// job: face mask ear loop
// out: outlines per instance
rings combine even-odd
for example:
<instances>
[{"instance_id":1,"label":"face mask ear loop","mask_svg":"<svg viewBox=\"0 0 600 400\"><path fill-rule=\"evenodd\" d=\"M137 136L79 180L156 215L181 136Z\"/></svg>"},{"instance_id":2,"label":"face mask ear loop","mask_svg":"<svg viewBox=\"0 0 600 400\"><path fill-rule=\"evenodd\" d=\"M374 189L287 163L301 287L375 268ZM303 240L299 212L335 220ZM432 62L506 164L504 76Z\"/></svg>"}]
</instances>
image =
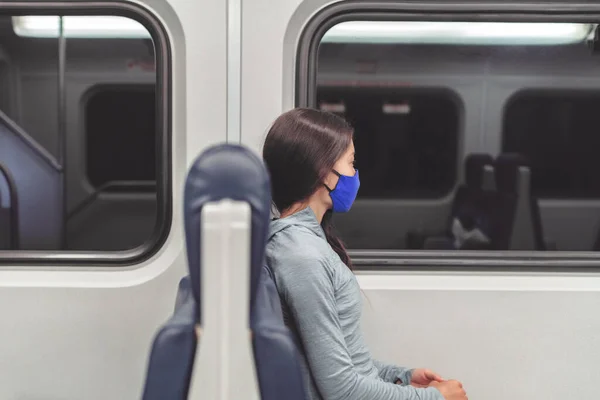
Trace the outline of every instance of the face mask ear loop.
<instances>
[{"instance_id":1,"label":"face mask ear loop","mask_svg":"<svg viewBox=\"0 0 600 400\"><path fill-rule=\"evenodd\" d=\"M323 182L323 185L328 191L330 193L334 190L335 190L335 186L334 189L331 189L325 184ZM334 169L331 171L340 178L341 178L342 175ZM337 184L336 185L337 187Z\"/></svg>"}]
</instances>

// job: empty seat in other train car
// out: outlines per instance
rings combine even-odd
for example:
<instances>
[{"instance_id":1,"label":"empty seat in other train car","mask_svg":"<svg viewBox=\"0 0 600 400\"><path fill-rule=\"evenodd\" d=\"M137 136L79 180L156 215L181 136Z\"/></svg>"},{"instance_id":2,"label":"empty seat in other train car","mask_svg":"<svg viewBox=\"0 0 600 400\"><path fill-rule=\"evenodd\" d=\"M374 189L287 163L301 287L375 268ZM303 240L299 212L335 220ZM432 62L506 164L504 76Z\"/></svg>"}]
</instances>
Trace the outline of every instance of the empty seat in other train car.
<instances>
[{"instance_id":1,"label":"empty seat in other train car","mask_svg":"<svg viewBox=\"0 0 600 400\"><path fill-rule=\"evenodd\" d=\"M600 251L600 229L599 229L596 236L592 249L592 251Z\"/></svg>"},{"instance_id":2,"label":"empty seat in other train car","mask_svg":"<svg viewBox=\"0 0 600 400\"><path fill-rule=\"evenodd\" d=\"M494 181L495 175L493 166L489 164L489 157L478 155L467 161L467 178L468 188L456 201L452 210L449 229L447 236L451 246L446 245L446 248L465 250L508 250L516 208L516 196L502 193L496 190ZM438 248L426 242L425 248L433 249Z\"/></svg>"},{"instance_id":3,"label":"empty seat in other train car","mask_svg":"<svg viewBox=\"0 0 600 400\"><path fill-rule=\"evenodd\" d=\"M10 210L3 207L3 197L2 199L3 194L0 189L0 250L4 250L8 249L10 240L10 221L8 213Z\"/></svg>"},{"instance_id":4,"label":"empty seat in other train car","mask_svg":"<svg viewBox=\"0 0 600 400\"><path fill-rule=\"evenodd\" d=\"M10 174L4 166L0 163L0 250L13 250L18 249L18 223L17 196L15 187Z\"/></svg>"},{"instance_id":5,"label":"empty seat in other train car","mask_svg":"<svg viewBox=\"0 0 600 400\"><path fill-rule=\"evenodd\" d=\"M222 145L207 150L193 164L186 180L185 193L185 227L189 273L180 283L174 315L157 334L151 352L143 396L144 400L187 399L194 361L199 332L201 305L200 281L201 275L200 223L202 209L207 203L225 199L244 201L250 205L252 211L250 269L250 320L256 369L262 399L284 399L300 400L305 398L301 372L295 346L287 329L284 324L278 295L273 282L265 269L264 254L269 223L271 200L268 174L262 161L250 151L240 146Z\"/></svg>"},{"instance_id":6,"label":"empty seat in other train car","mask_svg":"<svg viewBox=\"0 0 600 400\"><path fill-rule=\"evenodd\" d=\"M499 191L509 195L515 195L517 199L514 224L512 230L510 242L510 249L515 250L544 250L548 247L544 240L541 218L538 201L536 197L532 195L531 186L531 170L528 162L526 158L519 154L508 153L497 156L495 169L496 177L496 184Z\"/></svg>"},{"instance_id":7,"label":"empty seat in other train car","mask_svg":"<svg viewBox=\"0 0 600 400\"><path fill-rule=\"evenodd\" d=\"M495 185L493 181L494 177L493 167L494 161L491 155L487 154L471 154L466 157L464 165L465 171L465 183L460 185L455 194L452 205L448 228L446 232L433 235L419 234L413 232L409 233L407 240L409 248L444 249L451 249L455 248L452 238L452 229L455 219L461 211L469 208L469 205L477 204L481 197L481 192L485 189L492 189Z\"/></svg>"}]
</instances>

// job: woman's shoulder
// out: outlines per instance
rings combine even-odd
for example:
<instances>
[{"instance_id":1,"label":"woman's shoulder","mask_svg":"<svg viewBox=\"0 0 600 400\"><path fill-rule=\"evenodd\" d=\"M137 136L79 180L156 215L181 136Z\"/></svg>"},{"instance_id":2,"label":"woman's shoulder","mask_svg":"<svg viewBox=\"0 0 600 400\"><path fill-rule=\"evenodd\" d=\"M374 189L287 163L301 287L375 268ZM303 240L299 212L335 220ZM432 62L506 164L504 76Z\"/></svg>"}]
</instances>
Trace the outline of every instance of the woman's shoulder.
<instances>
[{"instance_id":1,"label":"woman's shoulder","mask_svg":"<svg viewBox=\"0 0 600 400\"><path fill-rule=\"evenodd\" d=\"M266 252L267 262L276 275L293 275L297 279L296 275L304 276L325 275L330 277L334 274L335 266L333 255L335 254L327 242L303 227L290 227L287 229L279 232L270 238L268 242Z\"/></svg>"},{"instance_id":2,"label":"woman's shoulder","mask_svg":"<svg viewBox=\"0 0 600 400\"><path fill-rule=\"evenodd\" d=\"M267 252L278 252L293 253L297 256L304 257L314 260L326 261L329 257L330 246L324 239L316 235L308 228L301 226L290 226L285 229L278 232L270 237L267 243Z\"/></svg>"}]
</instances>

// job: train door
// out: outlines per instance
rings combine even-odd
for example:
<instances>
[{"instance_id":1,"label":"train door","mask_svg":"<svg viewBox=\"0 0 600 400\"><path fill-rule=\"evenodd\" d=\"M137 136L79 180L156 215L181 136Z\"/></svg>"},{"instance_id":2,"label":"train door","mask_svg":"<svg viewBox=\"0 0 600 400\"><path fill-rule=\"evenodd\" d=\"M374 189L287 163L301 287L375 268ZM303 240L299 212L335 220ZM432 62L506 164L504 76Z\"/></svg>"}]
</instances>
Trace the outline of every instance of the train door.
<instances>
[{"instance_id":1,"label":"train door","mask_svg":"<svg viewBox=\"0 0 600 400\"><path fill-rule=\"evenodd\" d=\"M221 0L144 0L140 1L2 2L0 8L0 162L5 178L0 184L3 240L0 252L0 310L5 328L0 331L1 398L139 399L152 339L159 326L172 314L178 281L187 272L182 223L183 184L188 166L205 147L227 140L227 4ZM18 238L6 238L14 231Z\"/></svg>"}]
</instances>

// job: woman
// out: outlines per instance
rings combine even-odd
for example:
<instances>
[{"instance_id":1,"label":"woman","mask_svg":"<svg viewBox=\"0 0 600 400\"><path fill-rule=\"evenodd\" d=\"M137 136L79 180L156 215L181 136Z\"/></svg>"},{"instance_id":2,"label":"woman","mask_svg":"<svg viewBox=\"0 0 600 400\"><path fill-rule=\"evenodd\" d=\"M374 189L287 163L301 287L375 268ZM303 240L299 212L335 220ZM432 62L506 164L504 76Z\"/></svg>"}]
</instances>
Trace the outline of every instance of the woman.
<instances>
[{"instance_id":1,"label":"woman","mask_svg":"<svg viewBox=\"0 0 600 400\"><path fill-rule=\"evenodd\" d=\"M334 115L310 109L295 109L282 115L276 120L268 133L263 150L263 157L271 175L273 202L281 217L272 222L267 248L267 262L271 268L283 305L286 322L295 336L303 354L303 370L310 400L467 400L461 384L456 381L445 381L432 371L424 369L409 369L385 364L372 359L364 341L360 326L362 303L361 291L353 273L351 261L342 243L334 234L331 227L331 212L347 212L351 207L359 189L359 176L354 167L353 129L342 119Z\"/></svg>"}]
</instances>

